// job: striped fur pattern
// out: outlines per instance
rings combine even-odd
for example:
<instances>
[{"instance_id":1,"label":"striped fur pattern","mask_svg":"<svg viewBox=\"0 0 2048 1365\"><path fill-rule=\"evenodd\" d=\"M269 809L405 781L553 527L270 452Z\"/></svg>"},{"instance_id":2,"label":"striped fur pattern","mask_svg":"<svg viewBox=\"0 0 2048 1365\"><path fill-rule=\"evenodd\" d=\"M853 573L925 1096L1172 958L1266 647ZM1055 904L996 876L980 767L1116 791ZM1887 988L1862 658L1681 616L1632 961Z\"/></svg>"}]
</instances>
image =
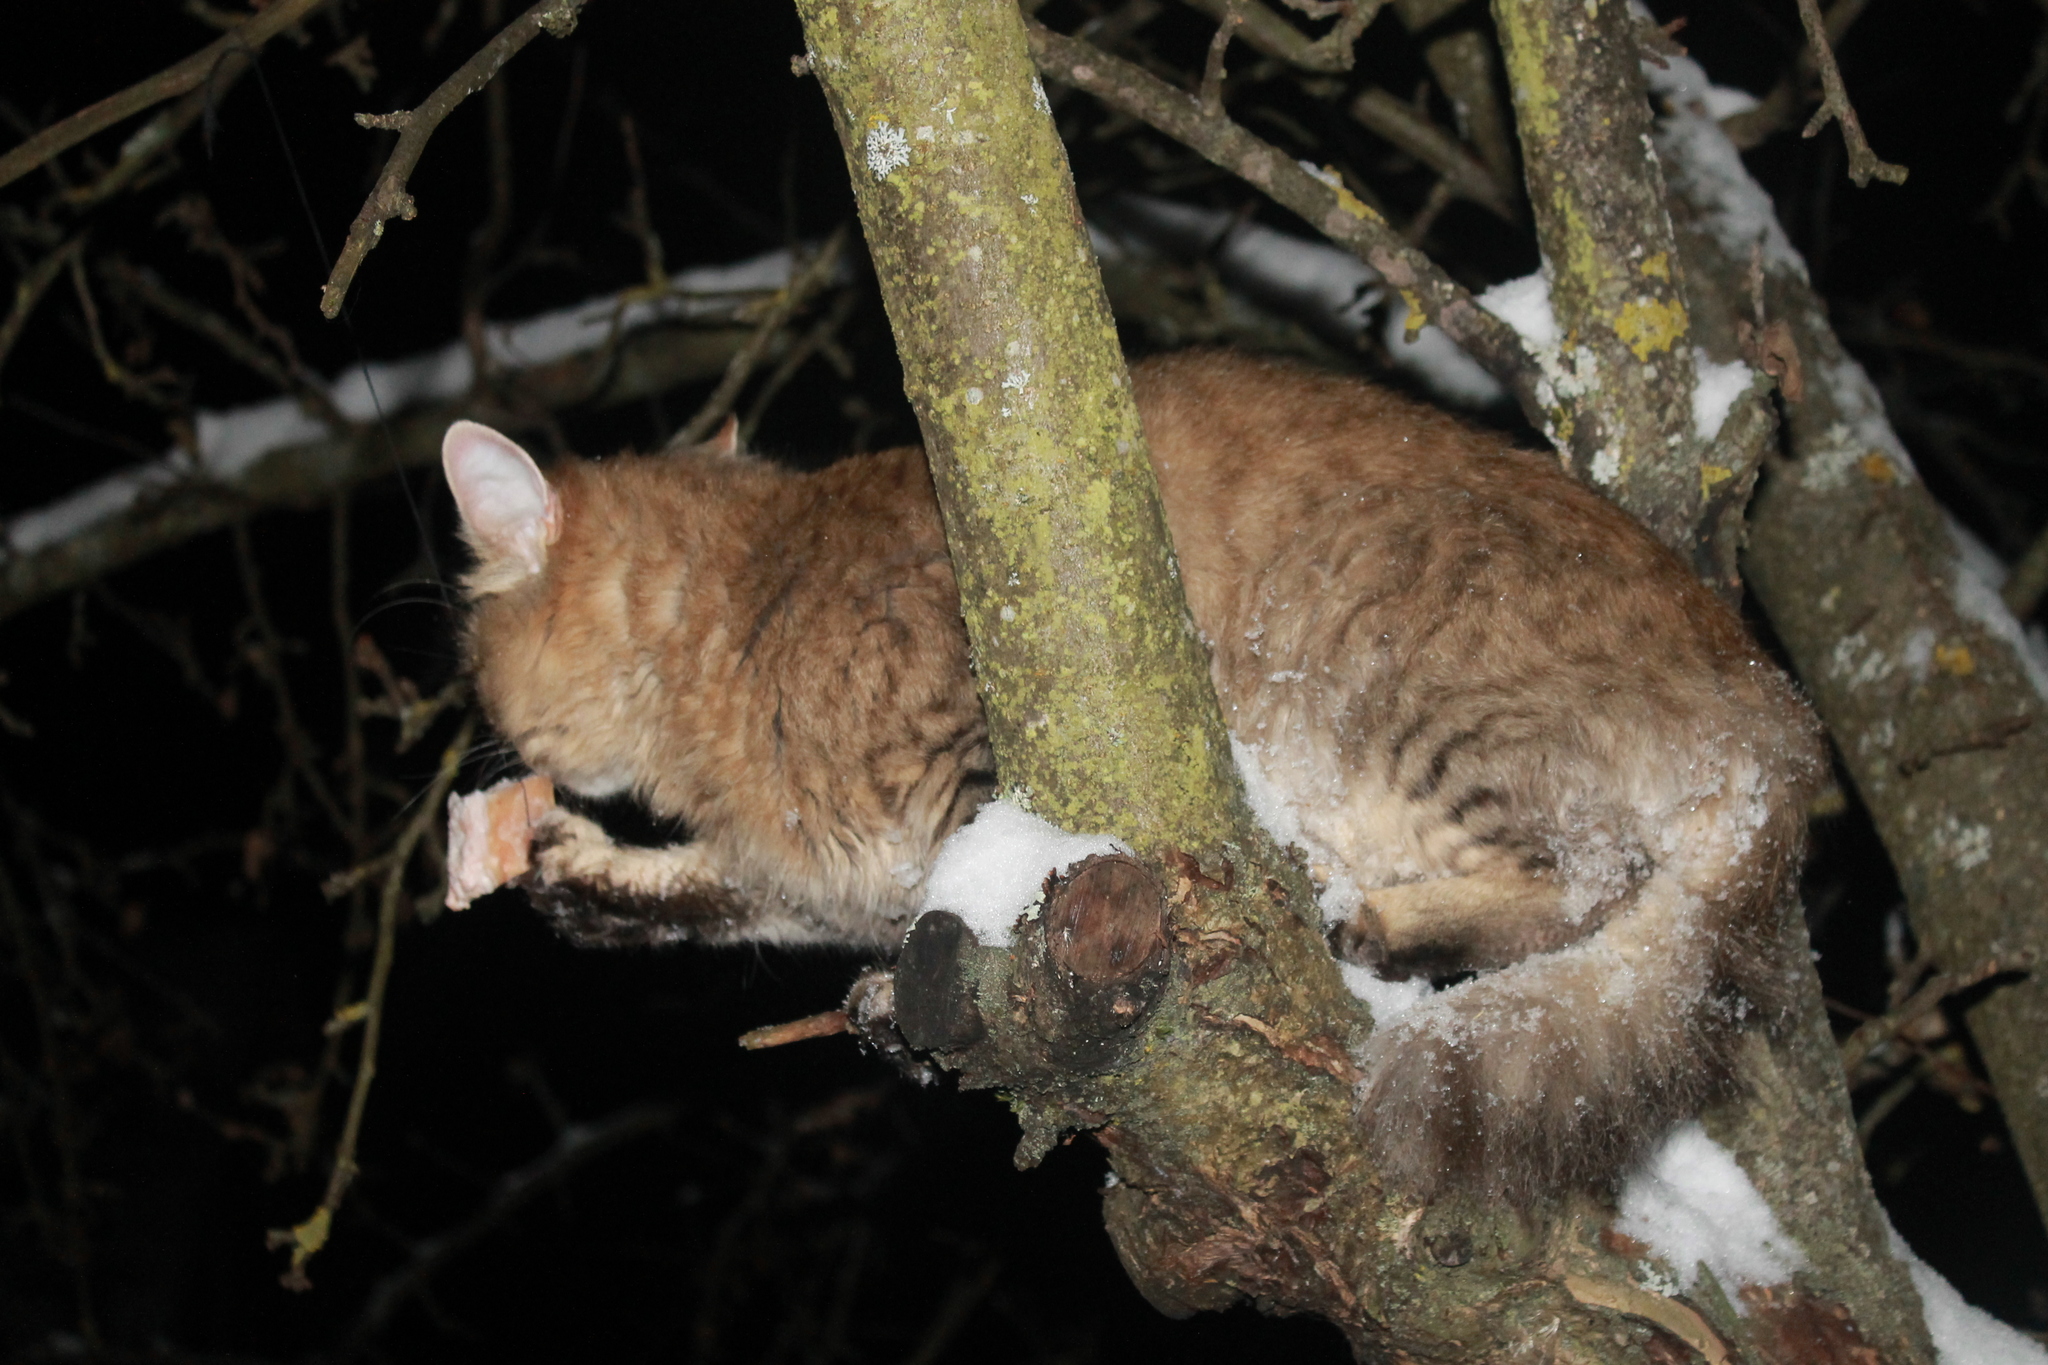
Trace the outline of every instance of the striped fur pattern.
<instances>
[{"instance_id":1,"label":"striped fur pattern","mask_svg":"<svg viewBox=\"0 0 2048 1365\"><path fill-rule=\"evenodd\" d=\"M1275 792L1318 877L1336 951L1389 977L1470 975L1376 1032L1364 1050L1359 1113L1391 1178L1424 1195L1454 1185L1525 1199L1607 1177L1722 1086L1737 1031L1786 1009L1795 978L1775 947L1800 863L1806 803L1822 773L1815 727L1788 680L1757 652L1735 615L1635 523L1541 455L1365 382L1214 350L1147 361L1132 372L1188 596L1240 754ZM562 466L508 532L449 464L472 544L470 655L488 712L526 760L564 786L593 795L626 789L696 834L674 850L620 850L576 816L560 815L541 856L541 883L592 886L642 927L577 937L890 944L900 938L933 850L991 789L991 764L930 483L916 449L853 458L811 475L716 451Z\"/></svg>"}]
</instances>

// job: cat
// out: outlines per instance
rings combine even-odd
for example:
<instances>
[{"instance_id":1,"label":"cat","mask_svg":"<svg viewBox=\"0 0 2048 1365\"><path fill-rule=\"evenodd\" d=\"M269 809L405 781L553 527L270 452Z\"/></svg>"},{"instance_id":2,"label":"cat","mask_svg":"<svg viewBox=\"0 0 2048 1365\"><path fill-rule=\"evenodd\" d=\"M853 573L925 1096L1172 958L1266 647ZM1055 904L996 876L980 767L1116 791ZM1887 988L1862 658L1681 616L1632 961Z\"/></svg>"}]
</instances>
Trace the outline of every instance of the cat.
<instances>
[{"instance_id":1,"label":"cat","mask_svg":"<svg viewBox=\"0 0 2048 1365\"><path fill-rule=\"evenodd\" d=\"M1386 977L1463 978L1373 1032L1363 1055L1358 1112L1387 1175L1425 1197L1455 1186L1527 1200L1605 1180L1723 1087L1743 1022L1781 1018L1797 979L1778 946L1803 852L1806 806L1824 771L1811 712L1725 604L1632 519L1541 455L1385 388L1282 361L1211 349L1146 360L1130 370L1187 596L1246 778L1313 862L1335 952ZM671 848L623 848L585 817L558 810L542 822L528 894L567 936L585 943L760 942L895 946L917 909L934 850L993 792L995 778L937 506L921 449L895 449L796 474L721 444L677 454L558 464L548 476L498 432L461 422L448 432L443 460L477 564L467 576L466 654L487 716L535 770L585 797L627 792L695 837Z\"/></svg>"}]
</instances>

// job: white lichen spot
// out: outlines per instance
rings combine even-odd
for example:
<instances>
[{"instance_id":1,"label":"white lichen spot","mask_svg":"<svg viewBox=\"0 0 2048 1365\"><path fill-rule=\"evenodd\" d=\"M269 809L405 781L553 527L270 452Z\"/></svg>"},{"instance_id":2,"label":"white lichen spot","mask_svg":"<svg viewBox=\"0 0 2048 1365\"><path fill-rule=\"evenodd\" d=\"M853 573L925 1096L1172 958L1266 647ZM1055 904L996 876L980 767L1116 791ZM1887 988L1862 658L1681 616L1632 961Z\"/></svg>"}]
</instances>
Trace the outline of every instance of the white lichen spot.
<instances>
[{"instance_id":1,"label":"white lichen spot","mask_svg":"<svg viewBox=\"0 0 2048 1365\"><path fill-rule=\"evenodd\" d=\"M969 387L964 394L966 403L971 406L978 406L984 400L984 391L978 387Z\"/></svg>"},{"instance_id":2,"label":"white lichen spot","mask_svg":"<svg viewBox=\"0 0 2048 1365\"><path fill-rule=\"evenodd\" d=\"M886 180L893 171L907 166L910 161L909 141L901 129L885 121L880 121L870 128L865 140L865 159L868 168L877 180Z\"/></svg>"},{"instance_id":3,"label":"white lichen spot","mask_svg":"<svg viewBox=\"0 0 2048 1365\"><path fill-rule=\"evenodd\" d=\"M1621 473L1619 451L1613 447L1604 447L1595 455L1591 468L1591 476L1596 483L1605 486L1613 485L1620 477Z\"/></svg>"},{"instance_id":4,"label":"white lichen spot","mask_svg":"<svg viewBox=\"0 0 2048 1365\"><path fill-rule=\"evenodd\" d=\"M1018 615L1014 606L1006 604L1001 607L999 613L1000 619L1005 622L1013 622Z\"/></svg>"},{"instance_id":5,"label":"white lichen spot","mask_svg":"<svg viewBox=\"0 0 2048 1365\"><path fill-rule=\"evenodd\" d=\"M1006 374L1002 382L1002 386L1006 391L1022 392L1029 383L1031 376L1029 372L1021 369L1013 369Z\"/></svg>"},{"instance_id":6,"label":"white lichen spot","mask_svg":"<svg viewBox=\"0 0 2048 1365\"><path fill-rule=\"evenodd\" d=\"M1019 197L1022 202L1029 206L1035 206L1038 202L1037 196L1030 194L1021 194Z\"/></svg>"},{"instance_id":7,"label":"white lichen spot","mask_svg":"<svg viewBox=\"0 0 2048 1365\"><path fill-rule=\"evenodd\" d=\"M1049 99L1038 76L1034 75L1031 82L1033 93L1033 103L1038 112L1045 114L1051 114Z\"/></svg>"},{"instance_id":8,"label":"white lichen spot","mask_svg":"<svg viewBox=\"0 0 2048 1365\"><path fill-rule=\"evenodd\" d=\"M1920 627L1909 634L1901 649L1900 659L1916 684L1926 682L1930 674L1936 638L1935 632L1929 627Z\"/></svg>"},{"instance_id":9,"label":"white lichen spot","mask_svg":"<svg viewBox=\"0 0 2048 1365\"><path fill-rule=\"evenodd\" d=\"M934 142L936 137L935 129L929 125L921 125L915 131L913 135L916 141L927 142Z\"/></svg>"},{"instance_id":10,"label":"white lichen spot","mask_svg":"<svg viewBox=\"0 0 2048 1365\"><path fill-rule=\"evenodd\" d=\"M1865 634L1859 631L1844 637L1838 641L1831 654L1829 668L1831 676L1844 679L1851 689L1883 680L1893 673L1895 665L1882 649L1872 645Z\"/></svg>"},{"instance_id":11,"label":"white lichen spot","mask_svg":"<svg viewBox=\"0 0 2048 1365\"><path fill-rule=\"evenodd\" d=\"M1937 850L1960 871L1969 871L1990 861L1993 832L1981 823L1965 823L1951 814L1945 818L1932 836Z\"/></svg>"}]
</instances>

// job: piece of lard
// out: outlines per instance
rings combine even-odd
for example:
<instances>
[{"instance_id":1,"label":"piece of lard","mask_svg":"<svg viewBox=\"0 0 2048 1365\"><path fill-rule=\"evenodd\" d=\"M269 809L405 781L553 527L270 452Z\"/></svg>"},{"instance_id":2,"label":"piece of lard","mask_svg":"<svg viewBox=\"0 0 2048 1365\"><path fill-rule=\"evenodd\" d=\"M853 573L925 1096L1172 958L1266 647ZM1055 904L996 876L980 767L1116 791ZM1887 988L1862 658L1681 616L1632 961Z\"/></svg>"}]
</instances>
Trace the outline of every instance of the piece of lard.
<instances>
[{"instance_id":1,"label":"piece of lard","mask_svg":"<svg viewBox=\"0 0 2048 1365\"><path fill-rule=\"evenodd\" d=\"M532 835L541 818L555 806L552 782L544 776L532 775L507 780L483 790L464 794L451 793L448 800L446 907L455 911L530 871Z\"/></svg>"}]
</instances>

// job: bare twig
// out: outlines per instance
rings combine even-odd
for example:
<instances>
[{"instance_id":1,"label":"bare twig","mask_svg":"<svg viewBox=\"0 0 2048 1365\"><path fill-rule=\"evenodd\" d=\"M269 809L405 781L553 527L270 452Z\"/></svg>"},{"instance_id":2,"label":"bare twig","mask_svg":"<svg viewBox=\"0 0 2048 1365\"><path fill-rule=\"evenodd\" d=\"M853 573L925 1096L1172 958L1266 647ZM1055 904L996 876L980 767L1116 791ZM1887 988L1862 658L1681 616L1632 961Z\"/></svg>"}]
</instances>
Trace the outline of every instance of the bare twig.
<instances>
[{"instance_id":1,"label":"bare twig","mask_svg":"<svg viewBox=\"0 0 2048 1365\"><path fill-rule=\"evenodd\" d=\"M1937 1008L1948 997L1973 987L1994 976L2032 969L2034 954L2025 951L2010 958L1992 957L1966 970L1936 973L1901 1003L1881 1016L1866 1019L1840 1046L1844 1072L1853 1073L1873 1051Z\"/></svg>"},{"instance_id":2,"label":"bare twig","mask_svg":"<svg viewBox=\"0 0 2048 1365\"><path fill-rule=\"evenodd\" d=\"M4 322L0 322L0 367L4 367L5 361L32 313L59 273L67 267L83 246L83 237L75 237L53 251L24 273L17 283L13 304Z\"/></svg>"},{"instance_id":3,"label":"bare twig","mask_svg":"<svg viewBox=\"0 0 2048 1365\"><path fill-rule=\"evenodd\" d=\"M108 258L97 267L104 278L162 316L210 340L226 354L298 400L303 409L338 433L353 426L333 403L327 392L296 367L280 361L214 311L173 291L152 271L118 258Z\"/></svg>"},{"instance_id":4,"label":"bare twig","mask_svg":"<svg viewBox=\"0 0 2048 1365\"><path fill-rule=\"evenodd\" d=\"M797 1042L855 1031L845 1010L834 1009L793 1021L749 1030L738 1039L739 1046L750 1051L783 1046Z\"/></svg>"},{"instance_id":5,"label":"bare twig","mask_svg":"<svg viewBox=\"0 0 2048 1365\"><path fill-rule=\"evenodd\" d=\"M272 1229L267 1240L272 1249L290 1248L291 1260L281 1282L296 1291L311 1288L303 1267L327 1243L333 1217L357 1171L355 1155L375 1071L387 989L395 951L396 928L411 854L442 814L444 802L473 736L476 718L468 717L443 753L439 770L394 843L381 894L376 942L369 983L362 1002L362 1040L347 1112L326 1193L309 1218L289 1229Z\"/></svg>"},{"instance_id":6,"label":"bare twig","mask_svg":"<svg viewBox=\"0 0 2048 1365\"><path fill-rule=\"evenodd\" d=\"M1333 185L1228 119L1208 116L1196 101L1138 67L1032 22L1026 26L1033 57L1043 74L1093 94L1112 107L1141 120L1251 184L1374 268L1409 304L1412 312L1428 317L1516 395L1532 421L1542 420L1542 406L1534 395L1535 368L1520 338L1507 324L1478 306L1469 293L1340 184Z\"/></svg>"},{"instance_id":7,"label":"bare twig","mask_svg":"<svg viewBox=\"0 0 2048 1365\"><path fill-rule=\"evenodd\" d=\"M742 447L750 446L768 407L788 382L812 356L823 352L843 377L850 379L853 372L850 360L835 339L859 303L860 294L851 288L842 291L831 307L787 353L767 380L761 386L739 428L738 438Z\"/></svg>"},{"instance_id":8,"label":"bare twig","mask_svg":"<svg viewBox=\"0 0 2048 1365\"><path fill-rule=\"evenodd\" d=\"M93 135L158 103L199 89L212 78L217 68L232 55L250 53L284 30L298 24L330 0L279 0L199 52L112 96L87 107L22 142L0 158L0 186L4 186Z\"/></svg>"},{"instance_id":9,"label":"bare twig","mask_svg":"<svg viewBox=\"0 0 2048 1365\"><path fill-rule=\"evenodd\" d=\"M700 443L732 409L749 377L794 314L831 279L851 231L848 225L842 224L807 263L793 273L789 283L768 309L752 335L733 358L716 389L690 421L668 441L667 449L681 449Z\"/></svg>"},{"instance_id":10,"label":"bare twig","mask_svg":"<svg viewBox=\"0 0 2048 1365\"><path fill-rule=\"evenodd\" d=\"M543 29L560 38L572 32L585 0L541 0L493 38L431 93L423 103L401 115L384 116L381 123L401 129L400 137L356 219L322 293L321 312L330 319L337 315L358 267L382 237L385 223L395 218L410 220L417 211L405 186L430 137L453 110L492 79L500 68ZM374 127L373 116L358 116L358 122Z\"/></svg>"},{"instance_id":11,"label":"bare twig","mask_svg":"<svg viewBox=\"0 0 2048 1365\"><path fill-rule=\"evenodd\" d=\"M2048 527L2044 527L2033 539L2026 550L2014 565L2001 591L2004 601L2015 617L2023 621L2033 614L2048 591Z\"/></svg>"},{"instance_id":12,"label":"bare twig","mask_svg":"<svg viewBox=\"0 0 2048 1365\"><path fill-rule=\"evenodd\" d=\"M1235 7L1243 28L1236 34L1261 53L1308 71L1337 72L1352 69L1356 39L1377 15L1385 0L1346 0L1333 4L1287 0L1290 6L1315 18L1339 15L1338 22L1319 38L1311 39L1257 0L1186 0L1189 5L1223 24L1228 22Z\"/></svg>"},{"instance_id":13,"label":"bare twig","mask_svg":"<svg viewBox=\"0 0 2048 1365\"><path fill-rule=\"evenodd\" d=\"M636 1105L589 1123L566 1125L548 1150L530 1162L500 1177L479 1209L459 1226L416 1243L407 1262L373 1286L349 1334L358 1344L378 1332L401 1306L424 1290L431 1279L456 1256L506 1222L524 1206L592 1160L628 1142L668 1126L675 1119L676 1108L665 1105Z\"/></svg>"},{"instance_id":14,"label":"bare twig","mask_svg":"<svg viewBox=\"0 0 2048 1365\"><path fill-rule=\"evenodd\" d=\"M251 662L272 693L278 709L276 729L290 764L338 832L346 838L350 825L322 774L313 740L300 723L291 691L283 670L283 644L269 613L245 519L233 524L233 541L238 570L258 636L255 647L249 651Z\"/></svg>"},{"instance_id":15,"label":"bare twig","mask_svg":"<svg viewBox=\"0 0 2048 1365\"><path fill-rule=\"evenodd\" d=\"M1873 177L1894 184L1903 184L1908 174L1907 168L1882 161L1871 150L1862 131L1859 118L1846 93L1817 0L1798 0L1799 13L1822 81L1824 101L1803 130L1802 137L1813 138L1832 118L1840 123L1848 152L1850 178L1861 188Z\"/></svg>"},{"instance_id":16,"label":"bare twig","mask_svg":"<svg viewBox=\"0 0 2048 1365\"><path fill-rule=\"evenodd\" d=\"M1353 118L1390 143L1434 169L1450 192L1484 207L1509 223L1517 221L1519 204L1515 194L1453 136L1439 128L1413 106L1375 86L1361 93L1348 108Z\"/></svg>"},{"instance_id":17,"label":"bare twig","mask_svg":"<svg viewBox=\"0 0 2048 1365\"><path fill-rule=\"evenodd\" d=\"M1204 111L1209 117L1221 117L1224 112L1222 93L1226 74L1224 60L1232 37L1243 22L1243 0L1227 0L1225 13L1218 25L1209 47L1198 98Z\"/></svg>"}]
</instances>

